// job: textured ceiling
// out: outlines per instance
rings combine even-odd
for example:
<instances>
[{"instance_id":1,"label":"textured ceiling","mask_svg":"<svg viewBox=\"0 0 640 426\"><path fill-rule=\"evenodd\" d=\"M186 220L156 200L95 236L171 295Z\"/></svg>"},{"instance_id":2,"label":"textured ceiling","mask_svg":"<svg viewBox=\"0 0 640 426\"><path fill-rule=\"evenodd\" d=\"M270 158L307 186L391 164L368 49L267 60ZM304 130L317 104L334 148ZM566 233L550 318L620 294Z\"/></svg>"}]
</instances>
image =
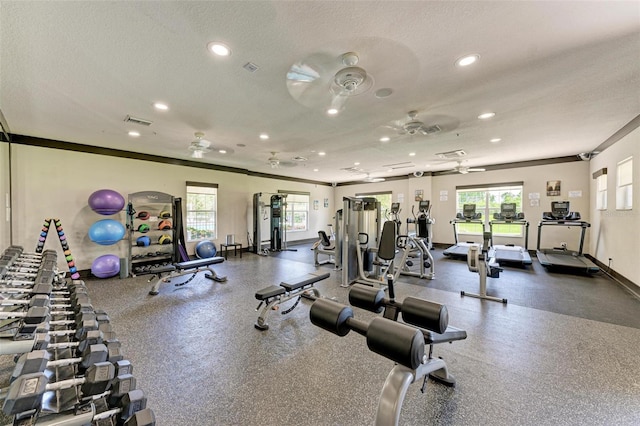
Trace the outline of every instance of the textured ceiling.
<instances>
[{"instance_id":1,"label":"textured ceiling","mask_svg":"<svg viewBox=\"0 0 640 426\"><path fill-rule=\"evenodd\" d=\"M383 1L47 2L1 1L0 6L0 107L12 133L190 160L189 145L198 131L216 148L226 148L229 153L207 152L199 161L285 176L329 182L351 181L371 176L398 176L413 172L451 169L456 163L439 160L434 154L463 148L467 153L463 166L479 166L564 156L591 151L640 113L640 2L569 2ZM331 80L340 67L343 52L357 52L359 64L371 76L370 87L362 93L347 97L343 110L333 118L324 111L331 102ZM441 132L431 135L398 134L411 109L426 126L439 125ZM314 76L313 82L287 82L287 73L295 63ZM233 51L228 58L215 57L207 51L207 42L225 41ZM479 62L466 68L455 67L455 59L472 52L481 56ZM154 121L148 128L123 122L126 114ZM171 109L161 113L151 106L156 101L166 102ZM392 88L392 95L381 99L374 95L381 88ZM489 110L497 115L483 122L476 117ZM273 151L281 163L277 169L268 164ZM253 74L242 67L249 61L260 68ZM128 137L128 130L139 130L140 138ZM267 142L257 138L262 131L271 135ZM358 173L343 170L357 163ZM392 137L388 143L378 142L385 135Z\"/></svg>"}]
</instances>

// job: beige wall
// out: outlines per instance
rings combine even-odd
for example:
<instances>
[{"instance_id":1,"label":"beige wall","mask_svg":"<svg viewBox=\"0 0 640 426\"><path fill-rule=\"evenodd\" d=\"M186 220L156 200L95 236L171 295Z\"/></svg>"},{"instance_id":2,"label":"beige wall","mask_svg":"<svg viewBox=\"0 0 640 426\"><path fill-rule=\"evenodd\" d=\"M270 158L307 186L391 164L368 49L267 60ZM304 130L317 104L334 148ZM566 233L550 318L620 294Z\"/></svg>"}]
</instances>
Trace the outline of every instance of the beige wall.
<instances>
[{"instance_id":1,"label":"beige wall","mask_svg":"<svg viewBox=\"0 0 640 426\"><path fill-rule=\"evenodd\" d=\"M0 247L5 248L10 244L10 214L9 205L10 201L9 196L9 144L0 142Z\"/></svg>"},{"instance_id":2,"label":"beige wall","mask_svg":"<svg viewBox=\"0 0 640 426\"><path fill-rule=\"evenodd\" d=\"M454 244L453 228L450 222L456 215L456 186L463 185L506 183L520 181L524 182L523 209L530 224L528 249L535 249L537 242L537 225L544 211L550 211L551 201L569 200L573 211L579 211L584 220L588 221L590 213L589 200L589 166L587 162L572 162L558 164L476 173L429 176L377 183L342 186L336 187L335 204L340 205L343 196L351 196L360 193L392 191L394 201L403 198L401 218L404 223L411 213L411 205L418 205L414 199L416 190L424 190L424 198L432 201L432 217L436 220L433 229L433 241L437 243ZM566 242L569 248L578 249L579 239L579 228L568 229L557 227L552 228L543 228L542 241L542 248L560 246L561 242ZM547 180L561 180L561 197L546 197L546 184ZM539 206L531 206L529 194L539 194ZM569 191L574 192L581 191L581 197L569 197ZM480 237L465 236L464 240L480 240ZM585 245L587 251L590 231L588 230ZM519 239L514 244L524 245L524 239Z\"/></svg>"},{"instance_id":3,"label":"beige wall","mask_svg":"<svg viewBox=\"0 0 640 426\"><path fill-rule=\"evenodd\" d=\"M589 193L590 189L588 180L589 166L587 162L573 162L475 173L437 176L433 177L432 192L435 198L432 213L436 220L433 230L435 243L454 243L453 229L449 222L456 216L456 185L475 185L516 182L523 182L523 211L530 224L528 249L535 249L537 244L537 226L541 219L544 211L550 211L551 201L569 201L571 210L580 212L584 221L589 221ZM570 249L578 249L580 228L567 229L562 227L543 227L541 248L558 247L564 241ZM561 180L561 195L552 197L546 196L546 183L550 180ZM530 194L539 197L539 206L531 206ZM569 192L581 192L581 197L569 197ZM590 231L587 231L585 248L587 250ZM512 242L518 245L523 245L523 239ZM447 201L440 201L441 195L447 195ZM479 240L479 238L465 238L464 240Z\"/></svg>"},{"instance_id":4,"label":"beige wall","mask_svg":"<svg viewBox=\"0 0 640 426\"><path fill-rule=\"evenodd\" d=\"M607 188L607 210L600 211L595 209L596 204L595 199L596 192L594 179L591 179L592 235L589 252L607 266L611 257L611 268L633 282L640 286L640 234L640 176L640 128L635 130L613 145L595 157L590 162L590 174L606 167L608 171ZM616 171L617 163L633 155L633 172L634 176L633 199L633 210L623 211L616 210Z\"/></svg>"},{"instance_id":5,"label":"beige wall","mask_svg":"<svg viewBox=\"0 0 640 426\"><path fill-rule=\"evenodd\" d=\"M551 201L570 200L572 210L580 212L584 220L593 222L588 232L584 250L605 264L612 258L612 268L635 283L640 283L640 271L635 267L640 259L640 218L636 211L620 212L615 210L615 164L630 155L640 158L640 130L636 130L589 162L575 162L477 173L415 178L334 187L286 181L204 169L12 144L13 210L13 242L32 250L35 246L43 218L52 217L61 218L72 251L80 269L89 269L93 258L109 253L125 256L126 241L113 246L99 246L88 240L87 231L95 221L103 218L89 209L87 199L94 190L106 188L116 190L126 197L129 193L147 190L162 191L184 199L186 180L218 183L218 243L223 242L226 234L234 234L237 241L247 244L247 232L252 229L252 194L258 192L276 192L280 190L305 191L312 195L308 232L288 234L289 241L316 238L318 230L333 222L335 211L342 207L342 197L363 193L392 191L394 201L401 201L403 223L410 214L416 190L422 190L425 198L433 202L432 215L436 221L433 228L434 242L448 244L454 241L452 228L449 222L455 215L455 190L458 185L485 184L524 181L524 211L530 223L529 249L535 249L537 241L537 225L544 211L549 211ZM8 144L2 143L0 147L0 186L3 196L3 208L0 214L0 244L9 245L9 229L4 201L8 188ZM596 211L591 173L603 167L609 167L609 211ZM552 247L566 241L570 248L577 248L579 235L577 229L555 227L542 235L542 247ZM547 197L545 188L547 180L561 180L561 197ZM540 194L539 206L531 206L529 194ZM46 248L59 249L59 242L50 237ZM634 197L638 205L640 188L638 183L634 189ZM639 182L640 166L634 167L635 182ZM124 222L124 212L113 217ZM318 210L313 209L313 200L318 200ZM569 197L569 193L581 193L580 197ZM324 198L329 199L329 207L324 207ZM440 200L444 190L448 200Z\"/></svg>"},{"instance_id":6,"label":"beige wall","mask_svg":"<svg viewBox=\"0 0 640 426\"><path fill-rule=\"evenodd\" d=\"M251 220L247 213L251 210L253 192L275 192L279 189L285 189L310 192L312 201L318 198L320 209L311 211L309 232L288 234L289 241L317 237L317 229L332 219L333 206L323 208L323 198L333 199L333 187L253 177L241 174L98 155L12 144L12 161L14 217L13 221L14 243L31 250L35 249L43 218L60 218L79 269L90 269L93 259L104 254L126 255L126 240L111 246L100 246L90 241L87 234L89 227L97 220L111 218L124 222L125 216L124 212L109 217L96 214L86 205L89 195L99 189L111 189L119 192L126 198L129 193L148 190L168 193L184 199L186 195L186 181L218 183L218 243L223 242L227 234L233 234L237 241L247 247L247 233L252 227ZM60 244L55 235L49 235L45 248L60 249ZM192 244L186 248L193 254Z\"/></svg>"}]
</instances>

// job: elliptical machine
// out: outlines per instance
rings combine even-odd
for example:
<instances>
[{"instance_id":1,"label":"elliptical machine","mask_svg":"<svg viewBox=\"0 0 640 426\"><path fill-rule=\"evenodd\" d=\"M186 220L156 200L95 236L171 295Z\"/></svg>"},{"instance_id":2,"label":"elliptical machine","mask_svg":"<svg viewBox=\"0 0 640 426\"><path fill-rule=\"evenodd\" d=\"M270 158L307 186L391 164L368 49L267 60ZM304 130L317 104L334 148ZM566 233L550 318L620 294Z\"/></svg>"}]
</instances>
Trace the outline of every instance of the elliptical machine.
<instances>
[{"instance_id":1,"label":"elliptical machine","mask_svg":"<svg viewBox=\"0 0 640 426\"><path fill-rule=\"evenodd\" d=\"M420 201L419 208L419 214L415 216L414 205L412 208L413 219L407 218L407 235L398 237L396 244L399 248L407 252L400 267L400 273L404 275L414 276L431 280L435 278L434 260L430 252L431 242L431 225L435 222L429 217L430 203L427 199L426 201ZM419 265L419 273L410 269L414 264L415 259ZM414 224L415 228L414 232L409 232L409 224Z\"/></svg>"}]
</instances>

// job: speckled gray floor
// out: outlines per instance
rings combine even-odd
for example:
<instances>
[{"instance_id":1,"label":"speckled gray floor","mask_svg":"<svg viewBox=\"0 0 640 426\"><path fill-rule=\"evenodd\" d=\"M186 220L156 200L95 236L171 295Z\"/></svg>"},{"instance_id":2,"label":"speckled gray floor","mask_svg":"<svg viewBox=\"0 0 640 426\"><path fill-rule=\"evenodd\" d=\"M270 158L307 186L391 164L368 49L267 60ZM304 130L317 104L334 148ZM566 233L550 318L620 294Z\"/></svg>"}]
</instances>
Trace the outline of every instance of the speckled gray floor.
<instances>
[{"instance_id":1,"label":"speckled gray floor","mask_svg":"<svg viewBox=\"0 0 640 426\"><path fill-rule=\"evenodd\" d=\"M230 277L226 283L216 283L199 276L186 286L162 285L158 296L147 295L151 285L145 276L124 280L87 280L93 305L106 310L123 345L123 353L132 361L138 384L146 393L160 425L373 425L379 394L393 363L367 350L364 338L354 333L341 338L312 326L308 320L309 302L305 301L286 317L273 311L268 318L270 329L264 333L252 327L257 317L255 291L290 277L314 270L311 251L301 250L268 257L245 254L242 259L233 256L215 268L218 273ZM575 279L567 276L555 277L536 267L532 271L505 272L496 285L490 281L489 292L510 299L508 305L459 296L459 290L477 291L477 277L466 270L466 263L437 258L437 280L411 283L412 278L402 278L397 286L398 299L411 295L447 304L451 325L467 330L468 340L436 346L436 355L444 358L458 383L454 389L430 382L425 394L420 393L418 383L411 386L403 405L401 425L640 425L640 327L619 325L610 321L588 319L583 315L563 314L535 306L536 297L527 294L518 299L518 287L509 282L533 282L551 299L559 284L546 283ZM348 290L340 287L336 271L329 279L317 284L324 295L346 303ZM607 277L579 277L585 295L593 289L593 283ZM631 309L628 316L638 318L640 304L636 301L619 309ZM356 309L356 317L368 320L375 315ZM8 367L0 370L2 381L8 376ZM437 288L448 281L449 290Z\"/></svg>"}]
</instances>

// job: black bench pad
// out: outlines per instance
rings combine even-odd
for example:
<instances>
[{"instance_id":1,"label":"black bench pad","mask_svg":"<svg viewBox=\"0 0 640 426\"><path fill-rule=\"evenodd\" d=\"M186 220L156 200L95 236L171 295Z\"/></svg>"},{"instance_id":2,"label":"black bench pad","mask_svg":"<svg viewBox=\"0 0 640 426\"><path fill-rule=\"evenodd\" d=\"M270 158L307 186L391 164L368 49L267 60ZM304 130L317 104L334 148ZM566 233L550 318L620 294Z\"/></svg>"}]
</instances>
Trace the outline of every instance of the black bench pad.
<instances>
[{"instance_id":1,"label":"black bench pad","mask_svg":"<svg viewBox=\"0 0 640 426\"><path fill-rule=\"evenodd\" d=\"M201 267L224 262L224 257L213 257L211 258L199 259L182 262L173 265L179 270L183 270L194 269Z\"/></svg>"},{"instance_id":2,"label":"black bench pad","mask_svg":"<svg viewBox=\"0 0 640 426\"><path fill-rule=\"evenodd\" d=\"M328 271L324 273L309 273L295 278L289 279L280 283L280 285L289 292L310 285L327 278L331 275Z\"/></svg>"},{"instance_id":3,"label":"black bench pad","mask_svg":"<svg viewBox=\"0 0 640 426\"><path fill-rule=\"evenodd\" d=\"M462 340L467 338L467 334L465 330L463 330L450 326L448 326L444 333L441 334L426 330L422 330L425 338L425 344L435 344L447 342L451 342L457 340Z\"/></svg>"},{"instance_id":4,"label":"black bench pad","mask_svg":"<svg viewBox=\"0 0 640 426\"><path fill-rule=\"evenodd\" d=\"M155 274L175 271L177 269L174 265L170 264L153 268L148 271L152 273Z\"/></svg>"},{"instance_id":5,"label":"black bench pad","mask_svg":"<svg viewBox=\"0 0 640 426\"><path fill-rule=\"evenodd\" d=\"M264 300L276 296L286 293L284 287L272 285L274 286L267 287L260 290L255 293L255 298L258 300Z\"/></svg>"}]
</instances>

